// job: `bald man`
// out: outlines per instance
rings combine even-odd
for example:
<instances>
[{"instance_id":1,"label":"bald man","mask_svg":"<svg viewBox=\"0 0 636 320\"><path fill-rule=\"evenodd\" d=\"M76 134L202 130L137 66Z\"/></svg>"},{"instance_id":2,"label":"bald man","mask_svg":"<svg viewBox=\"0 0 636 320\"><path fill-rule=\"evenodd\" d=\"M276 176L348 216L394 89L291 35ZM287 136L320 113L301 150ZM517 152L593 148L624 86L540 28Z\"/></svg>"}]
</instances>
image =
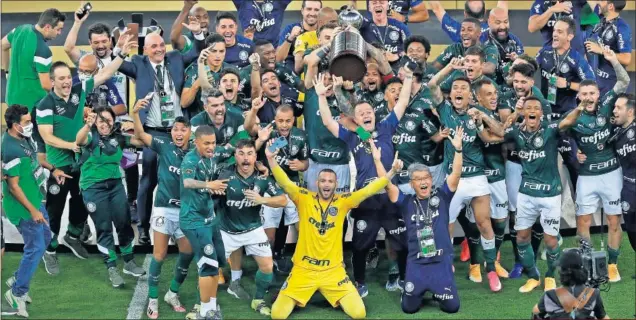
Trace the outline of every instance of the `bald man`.
<instances>
[{"instance_id":1,"label":"bald man","mask_svg":"<svg viewBox=\"0 0 636 320\"><path fill-rule=\"evenodd\" d=\"M200 52L204 47L204 30L190 26L195 40L193 49L183 53L178 50L167 52L164 40L159 34L154 33L146 36L142 55L137 55L122 64L119 71L136 81L135 91L137 99L150 98L150 104L139 112L140 118L147 133L156 136L163 136L170 140L170 134L175 118L184 115L180 102L180 97L185 83L185 69L196 60ZM138 227L140 232L139 243L143 245L151 243L148 234L150 216L152 205L153 191L157 184L157 157L155 152L148 148L143 148L142 174L138 192L137 207L140 223Z\"/></svg>"},{"instance_id":2,"label":"bald man","mask_svg":"<svg viewBox=\"0 0 636 320\"><path fill-rule=\"evenodd\" d=\"M198 26L206 38L209 33L209 16L207 10L201 6L197 5L197 1L186 0L182 9L172 26L170 36L170 40L173 48L184 53L189 51L193 46L195 40L194 33L197 29ZM184 27L189 30L185 34L181 33Z\"/></svg>"},{"instance_id":3,"label":"bald man","mask_svg":"<svg viewBox=\"0 0 636 320\"><path fill-rule=\"evenodd\" d=\"M107 80L104 84L94 88L93 92L89 93L86 99L86 106L94 109L100 107L111 107L116 115L123 115L127 113L127 110L124 102L118 91L113 78ZM99 70L98 65L98 58L92 54L88 54L81 57L78 63L77 76L73 78L73 83L76 84L97 74Z\"/></svg>"},{"instance_id":4,"label":"bald man","mask_svg":"<svg viewBox=\"0 0 636 320\"><path fill-rule=\"evenodd\" d=\"M440 22L442 29L449 37L454 42L461 42L461 22L451 17L442 6L441 1L428 1L431 9ZM486 10L485 1L481 0L466 0L464 6L464 17L466 18L471 17L480 20L482 33L482 43L485 39L483 37L489 30L489 26L486 21ZM497 7L507 9L508 7L506 0L499 0L497 3Z\"/></svg>"},{"instance_id":5,"label":"bald man","mask_svg":"<svg viewBox=\"0 0 636 320\"><path fill-rule=\"evenodd\" d=\"M486 45L493 45L498 49L500 59L496 69L496 83L502 87L505 83L505 77L512 62L520 55L524 53L524 48L520 38L509 32L510 26L508 10L506 8L496 7L490 11L488 21L489 31L482 34L480 40Z\"/></svg>"},{"instance_id":6,"label":"bald man","mask_svg":"<svg viewBox=\"0 0 636 320\"><path fill-rule=\"evenodd\" d=\"M315 31L307 31L301 34L296 38L293 52L295 61L294 70L295 72L300 74L303 70L303 57L308 49L314 49L319 46L319 41L317 31L322 26L329 23L338 23L338 14L332 7L322 7L318 13Z\"/></svg>"}]
</instances>

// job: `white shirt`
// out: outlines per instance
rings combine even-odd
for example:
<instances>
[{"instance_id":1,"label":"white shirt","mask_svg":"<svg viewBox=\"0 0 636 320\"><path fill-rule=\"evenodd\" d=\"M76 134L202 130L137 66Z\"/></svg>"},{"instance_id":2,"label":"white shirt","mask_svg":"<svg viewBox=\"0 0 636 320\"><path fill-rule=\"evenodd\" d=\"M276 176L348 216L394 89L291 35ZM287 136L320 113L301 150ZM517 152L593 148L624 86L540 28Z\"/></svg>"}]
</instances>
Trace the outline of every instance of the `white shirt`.
<instances>
[{"instance_id":1,"label":"white shirt","mask_svg":"<svg viewBox=\"0 0 636 320\"><path fill-rule=\"evenodd\" d=\"M154 76L157 76L157 66L160 65L163 73L163 90L170 96L173 103L174 113L175 118L184 115L180 104L180 98L174 87L174 83L171 76L169 76L169 72L165 66L165 60L158 64L150 61L153 71ZM155 94L152 100L151 106L148 110L148 116L145 124L149 127L161 128L164 127L161 120L161 112L160 108L161 98L159 92L161 91L157 87L157 83L156 79L152 79L155 84ZM173 123L169 123L168 127L172 127ZM140 99L144 97L136 97Z\"/></svg>"}]
</instances>

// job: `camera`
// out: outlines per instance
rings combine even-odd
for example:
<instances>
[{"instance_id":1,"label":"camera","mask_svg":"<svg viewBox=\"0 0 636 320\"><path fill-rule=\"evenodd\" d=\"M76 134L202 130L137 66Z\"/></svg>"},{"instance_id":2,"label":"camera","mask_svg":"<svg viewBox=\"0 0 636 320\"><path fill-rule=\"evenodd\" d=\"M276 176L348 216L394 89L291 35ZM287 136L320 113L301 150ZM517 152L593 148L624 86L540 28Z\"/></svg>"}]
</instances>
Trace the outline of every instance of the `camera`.
<instances>
[{"instance_id":1,"label":"camera","mask_svg":"<svg viewBox=\"0 0 636 320\"><path fill-rule=\"evenodd\" d=\"M607 253L604 251L594 251L592 246L586 239L580 239L580 247L573 249L578 251L581 256L583 263L583 267L587 273L587 280L586 285L590 287L597 288L603 284L608 283L609 278L608 274L607 257Z\"/></svg>"}]
</instances>

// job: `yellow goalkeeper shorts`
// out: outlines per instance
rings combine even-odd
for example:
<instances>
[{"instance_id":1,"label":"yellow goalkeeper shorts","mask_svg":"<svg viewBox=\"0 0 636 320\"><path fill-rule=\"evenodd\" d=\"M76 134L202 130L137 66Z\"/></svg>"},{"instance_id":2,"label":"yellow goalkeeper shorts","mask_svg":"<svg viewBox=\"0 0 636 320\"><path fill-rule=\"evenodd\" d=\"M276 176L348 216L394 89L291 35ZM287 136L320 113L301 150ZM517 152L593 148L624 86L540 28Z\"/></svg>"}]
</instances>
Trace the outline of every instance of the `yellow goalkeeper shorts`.
<instances>
[{"instance_id":1,"label":"yellow goalkeeper shorts","mask_svg":"<svg viewBox=\"0 0 636 320\"><path fill-rule=\"evenodd\" d=\"M279 294L284 295L296 301L297 306L304 307L316 291L320 292L334 308L339 306L339 301L349 294L359 294L346 273L344 267L337 267L322 271L315 271L300 267L294 266L286 281L283 285Z\"/></svg>"}]
</instances>

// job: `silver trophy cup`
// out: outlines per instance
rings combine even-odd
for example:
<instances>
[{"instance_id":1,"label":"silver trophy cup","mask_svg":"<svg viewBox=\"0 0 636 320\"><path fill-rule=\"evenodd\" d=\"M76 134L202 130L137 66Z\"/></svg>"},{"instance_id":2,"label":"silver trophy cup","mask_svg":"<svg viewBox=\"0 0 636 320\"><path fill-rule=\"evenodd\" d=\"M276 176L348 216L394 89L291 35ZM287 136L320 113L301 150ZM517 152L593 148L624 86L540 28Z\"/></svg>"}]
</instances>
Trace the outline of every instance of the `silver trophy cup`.
<instances>
[{"instance_id":1,"label":"silver trophy cup","mask_svg":"<svg viewBox=\"0 0 636 320\"><path fill-rule=\"evenodd\" d=\"M357 11L349 7L339 13L339 23L342 28L349 26L357 30L348 30L337 34L332 41L330 53L329 70L331 74L341 77L345 80L356 82L361 80L366 73L366 57L367 53L365 41L357 29L361 28L364 17Z\"/></svg>"}]
</instances>

